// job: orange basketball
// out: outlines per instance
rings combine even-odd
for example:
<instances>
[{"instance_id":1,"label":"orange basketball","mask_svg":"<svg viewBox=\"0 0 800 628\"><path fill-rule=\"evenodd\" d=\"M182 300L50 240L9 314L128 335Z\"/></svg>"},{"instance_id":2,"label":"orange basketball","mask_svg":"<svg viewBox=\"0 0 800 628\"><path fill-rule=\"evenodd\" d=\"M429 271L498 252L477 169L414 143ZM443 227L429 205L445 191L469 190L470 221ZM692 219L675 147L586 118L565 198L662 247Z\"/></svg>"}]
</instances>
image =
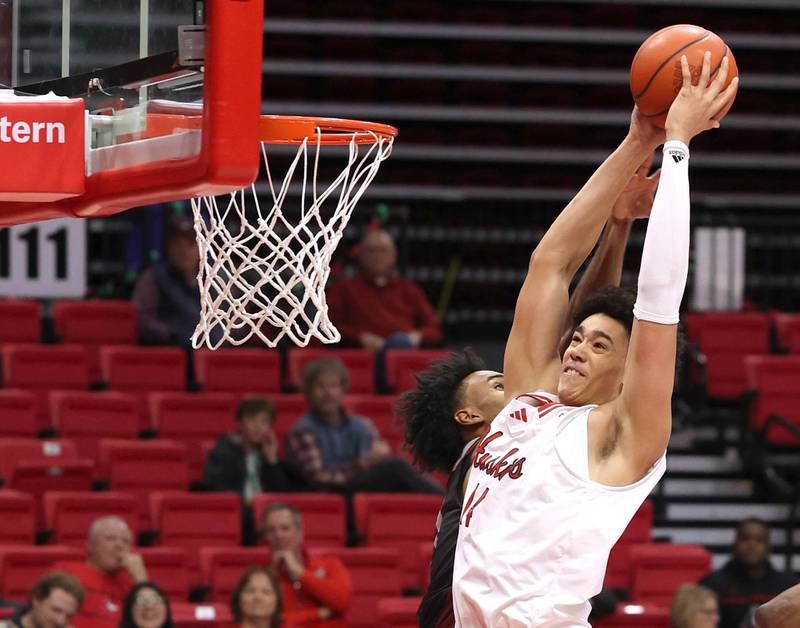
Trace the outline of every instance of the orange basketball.
<instances>
[{"instance_id":1,"label":"orange basketball","mask_svg":"<svg viewBox=\"0 0 800 628\"><path fill-rule=\"evenodd\" d=\"M697 83L702 66L704 51L711 51L712 78L719 69L722 60L726 55L729 59L729 69L726 85L739 74L732 52L721 38L712 32L698 26L682 24L664 28L653 34L643 42L633 59L630 76L631 93L640 111L658 126L663 128L669 108L682 86L681 56L685 55L691 69L693 84ZM729 111L732 100L716 118L721 119Z\"/></svg>"}]
</instances>

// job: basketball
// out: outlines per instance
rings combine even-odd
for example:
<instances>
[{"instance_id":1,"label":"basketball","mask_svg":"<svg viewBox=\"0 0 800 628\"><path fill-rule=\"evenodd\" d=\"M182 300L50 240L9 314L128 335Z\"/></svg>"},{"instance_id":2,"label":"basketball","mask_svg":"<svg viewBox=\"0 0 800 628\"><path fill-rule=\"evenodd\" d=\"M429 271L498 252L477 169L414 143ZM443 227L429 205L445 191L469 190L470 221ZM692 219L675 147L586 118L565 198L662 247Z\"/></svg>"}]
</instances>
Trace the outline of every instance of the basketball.
<instances>
[{"instance_id":1,"label":"basketball","mask_svg":"<svg viewBox=\"0 0 800 628\"><path fill-rule=\"evenodd\" d=\"M690 67L693 83L696 84L701 70L705 51L711 51L711 79L715 76L724 57L729 57L729 69L725 88L739 73L731 50L719 36L708 30L695 25L681 24L661 29L646 39L637 51L632 63L630 75L630 85L632 96L640 111L656 125L663 128L669 108L682 86L681 56L685 55ZM733 99L716 118L721 119L728 111L733 103Z\"/></svg>"}]
</instances>

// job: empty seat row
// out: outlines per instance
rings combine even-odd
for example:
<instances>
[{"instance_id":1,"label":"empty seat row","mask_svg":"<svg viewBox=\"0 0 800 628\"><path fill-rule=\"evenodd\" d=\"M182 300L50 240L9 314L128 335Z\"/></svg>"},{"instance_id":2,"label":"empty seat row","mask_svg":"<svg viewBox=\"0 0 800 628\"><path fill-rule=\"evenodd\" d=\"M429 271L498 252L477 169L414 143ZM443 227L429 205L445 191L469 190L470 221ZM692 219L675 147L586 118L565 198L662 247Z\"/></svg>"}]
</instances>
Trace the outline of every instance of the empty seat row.
<instances>
[{"instance_id":1,"label":"empty seat row","mask_svg":"<svg viewBox=\"0 0 800 628\"><path fill-rule=\"evenodd\" d=\"M773 347L783 352L800 353L800 314L748 312L744 313L724 312L690 312L686 317L687 339L696 345L705 358L708 396L723 400L737 400L747 389L747 378L744 367L745 356L770 354ZM776 342L772 343L773 329Z\"/></svg>"},{"instance_id":2,"label":"empty seat row","mask_svg":"<svg viewBox=\"0 0 800 628\"><path fill-rule=\"evenodd\" d=\"M109 389L141 394L151 391L181 391L187 388L185 351L175 347L142 347L131 345L112 345L97 343L89 349L83 344L50 345L7 343L3 345L3 382L5 387L37 390L58 388L65 389L87 389L92 381L102 380ZM193 352L194 370L198 384L206 391L241 393L280 392L284 386L299 388L303 369L309 362L326 357L338 357L350 371L350 393L374 393L374 355L363 349L339 349L293 348L288 351L286 381L282 379L281 356L277 350L246 348L212 350L203 349ZM433 360L448 355L445 350L389 350L386 355L387 380L396 392L406 390L414 385L414 374L423 369ZM92 356L96 356L98 375L93 374Z\"/></svg>"}]
</instances>

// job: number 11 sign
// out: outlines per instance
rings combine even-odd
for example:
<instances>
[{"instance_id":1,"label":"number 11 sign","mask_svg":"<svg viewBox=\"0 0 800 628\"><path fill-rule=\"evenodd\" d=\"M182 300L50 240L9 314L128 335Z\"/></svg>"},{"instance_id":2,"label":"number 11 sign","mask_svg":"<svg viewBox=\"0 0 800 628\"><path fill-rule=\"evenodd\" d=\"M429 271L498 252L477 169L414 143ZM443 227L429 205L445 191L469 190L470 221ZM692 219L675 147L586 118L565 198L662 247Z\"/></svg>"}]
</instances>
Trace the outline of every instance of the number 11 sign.
<instances>
[{"instance_id":1,"label":"number 11 sign","mask_svg":"<svg viewBox=\"0 0 800 628\"><path fill-rule=\"evenodd\" d=\"M15 297L56 298L79 298L85 296L86 288L86 223L84 219L64 218L44 222L0 228L0 295Z\"/></svg>"}]
</instances>

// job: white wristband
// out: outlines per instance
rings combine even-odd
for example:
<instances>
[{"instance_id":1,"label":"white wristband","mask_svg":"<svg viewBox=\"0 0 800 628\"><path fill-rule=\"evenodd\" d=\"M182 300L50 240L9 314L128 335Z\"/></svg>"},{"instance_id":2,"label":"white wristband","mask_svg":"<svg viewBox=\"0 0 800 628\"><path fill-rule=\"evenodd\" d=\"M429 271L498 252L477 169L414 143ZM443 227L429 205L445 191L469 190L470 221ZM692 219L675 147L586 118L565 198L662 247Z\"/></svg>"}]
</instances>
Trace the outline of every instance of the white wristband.
<instances>
[{"instance_id":1,"label":"white wristband","mask_svg":"<svg viewBox=\"0 0 800 628\"><path fill-rule=\"evenodd\" d=\"M688 171L689 149L682 141L672 140L664 144L660 179L647 228L638 282L637 300L633 312L637 319L663 324L677 324L679 320L679 310L685 288L688 272L690 236L690 200Z\"/></svg>"}]
</instances>

